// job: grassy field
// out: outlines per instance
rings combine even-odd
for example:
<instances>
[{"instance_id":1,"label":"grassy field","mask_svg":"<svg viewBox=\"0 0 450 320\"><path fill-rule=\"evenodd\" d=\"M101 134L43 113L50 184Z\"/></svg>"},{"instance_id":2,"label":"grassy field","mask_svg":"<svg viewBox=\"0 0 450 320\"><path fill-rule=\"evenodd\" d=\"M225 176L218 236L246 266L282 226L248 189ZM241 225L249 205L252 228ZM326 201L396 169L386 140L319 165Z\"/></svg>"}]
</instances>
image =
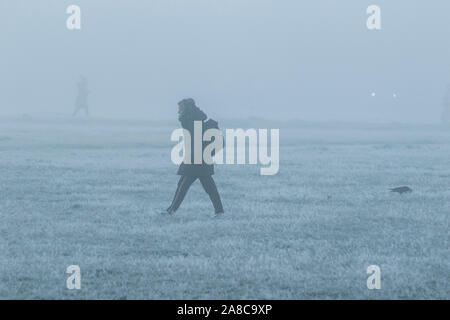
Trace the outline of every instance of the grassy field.
<instances>
[{"instance_id":1,"label":"grassy field","mask_svg":"<svg viewBox=\"0 0 450 320\"><path fill-rule=\"evenodd\" d=\"M180 210L173 216L161 216L156 213L169 205L177 183L176 168L170 161L170 127L130 123L90 121L19 121L5 120L0 123L0 298L5 299L175 299L345 299L450 298L449 216L450 212L450 130L435 128L356 127L352 128L317 126L280 129L280 173L274 176L259 176L259 166L218 166L215 177L227 213L221 218L214 218L212 205L198 182L194 184ZM67 290L65 268L73 264L81 266L82 290ZM368 290L366 268L373 263L381 267L381 290ZM388 188L407 184L413 189L413 193L401 195L389 193ZM258 127L253 122L247 127Z\"/></svg>"}]
</instances>

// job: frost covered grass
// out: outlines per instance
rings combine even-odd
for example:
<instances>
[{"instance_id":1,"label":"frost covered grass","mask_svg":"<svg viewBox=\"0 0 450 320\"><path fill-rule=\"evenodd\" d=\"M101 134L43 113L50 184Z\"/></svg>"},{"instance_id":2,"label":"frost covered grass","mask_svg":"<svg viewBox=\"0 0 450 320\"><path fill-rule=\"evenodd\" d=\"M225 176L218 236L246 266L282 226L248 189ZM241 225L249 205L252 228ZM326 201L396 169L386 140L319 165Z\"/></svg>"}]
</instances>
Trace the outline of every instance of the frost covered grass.
<instances>
[{"instance_id":1,"label":"frost covered grass","mask_svg":"<svg viewBox=\"0 0 450 320\"><path fill-rule=\"evenodd\" d=\"M180 210L173 216L161 216L156 213L169 205L177 183L176 168L170 160L170 127L86 121L64 122L2 121L0 125L0 298L51 299L201 299L346 299L449 298L450 131L428 128L352 128L313 127L280 129L280 172L274 176L259 176L259 166L217 166L215 178L227 212L222 218L214 218L212 205L198 182L194 184ZM66 290L66 267L73 264L81 266L82 290ZM381 266L381 290L368 290L366 268L373 264ZM388 188L407 184L413 189L413 193L401 195L389 193ZM253 122L247 127L258 127Z\"/></svg>"}]
</instances>

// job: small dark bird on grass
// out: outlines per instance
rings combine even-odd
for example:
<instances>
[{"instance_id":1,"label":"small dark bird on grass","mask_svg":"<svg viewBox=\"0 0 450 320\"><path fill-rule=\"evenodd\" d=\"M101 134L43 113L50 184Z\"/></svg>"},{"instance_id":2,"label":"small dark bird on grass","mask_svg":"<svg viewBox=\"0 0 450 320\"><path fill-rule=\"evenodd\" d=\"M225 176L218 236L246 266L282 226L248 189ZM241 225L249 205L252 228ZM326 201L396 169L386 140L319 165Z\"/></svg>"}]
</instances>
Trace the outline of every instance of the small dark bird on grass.
<instances>
[{"instance_id":1,"label":"small dark bird on grass","mask_svg":"<svg viewBox=\"0 0 450 320\"><path fill-rule=\"evenodd\" d=\"M401 194L405 193L409 193L412 192L412 189L407 186L401 186L403 187L391 188L390 190L391 192L395 192Z\"/></svg>"}]
</instances>

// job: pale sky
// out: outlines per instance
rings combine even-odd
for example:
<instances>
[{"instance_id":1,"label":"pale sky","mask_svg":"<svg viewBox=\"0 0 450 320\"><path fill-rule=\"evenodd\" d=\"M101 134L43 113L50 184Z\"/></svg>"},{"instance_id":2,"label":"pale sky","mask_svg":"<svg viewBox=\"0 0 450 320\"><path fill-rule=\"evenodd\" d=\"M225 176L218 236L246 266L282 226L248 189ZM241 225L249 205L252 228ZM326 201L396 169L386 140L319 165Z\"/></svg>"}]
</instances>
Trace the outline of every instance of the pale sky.
<instances>
[{"instance_id":1,"label":"pale sky","mask_svg":"<svg viewBox=\"0 0 450 320\"><path fill-rule=\"evenodd\" d=\"M207 113L217 119L251 117L335 121L365 121L438 122L442 108L441 103L446 85L450 83L450 2L446 0L317 0L311 1L285 0L61 0L0 0L0 115L8 115L57 113L70 115L73 110L78 76L83 73L88 80L91 93L89 100L92 114L97 117L160 119L176 118L177 101L186 97L193 97ZM82 29L71 31L66 28L66 8L71 4L80 5L82 14ZM366 8L372 4L381 6L382 30L369 31L366 26Z\"/></svg>"}]
</instances>

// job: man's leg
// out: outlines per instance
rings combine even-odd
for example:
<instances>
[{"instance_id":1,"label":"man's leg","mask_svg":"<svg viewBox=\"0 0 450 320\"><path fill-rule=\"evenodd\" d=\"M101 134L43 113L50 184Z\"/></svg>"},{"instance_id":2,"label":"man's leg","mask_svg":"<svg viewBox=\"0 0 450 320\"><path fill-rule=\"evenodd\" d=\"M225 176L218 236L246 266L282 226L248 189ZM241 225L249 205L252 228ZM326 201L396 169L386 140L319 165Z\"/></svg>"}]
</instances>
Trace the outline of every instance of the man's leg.
<instances>
[{"instance_id":1,"label":"man's leg","mask_svg":"<svg viewBox=\"0 0 450 320\"><path fill-rule=\"evenodd\" d=\"M170 206L169 206L167 210L168 212L173 211L172 208L173 207L178 194L183 180L184 176L180 176L180 178L177 184L177 188L174 195L173 199Z\"/></svg>"},{"instance_id":2,"label":"man's leg","mask_svg":"<svg viewBox=\"0 0 450 320\"><path fill-rule=\"evenodd\" d=\"M202 176L199 178L202 185L205 190L208 194L213 204L215 211L216 215L218 213L222 213L224 212L221 200L215 183L211 175L206 175L208 176Z\"/></svg>"},{"instance_id":3,"label":"man's leg","mask_svg":"<svg viewBox=\"0 0 450 320\"><path fill-rule=\"evenodd\" d=\"M189 188L196 179L196 177L188 176L181 176L180 180L179 180L177 189L173 199L172 203L168 209L168 212L173 212L177 210L181 204Z\"/></svg>"}]
</instances>

